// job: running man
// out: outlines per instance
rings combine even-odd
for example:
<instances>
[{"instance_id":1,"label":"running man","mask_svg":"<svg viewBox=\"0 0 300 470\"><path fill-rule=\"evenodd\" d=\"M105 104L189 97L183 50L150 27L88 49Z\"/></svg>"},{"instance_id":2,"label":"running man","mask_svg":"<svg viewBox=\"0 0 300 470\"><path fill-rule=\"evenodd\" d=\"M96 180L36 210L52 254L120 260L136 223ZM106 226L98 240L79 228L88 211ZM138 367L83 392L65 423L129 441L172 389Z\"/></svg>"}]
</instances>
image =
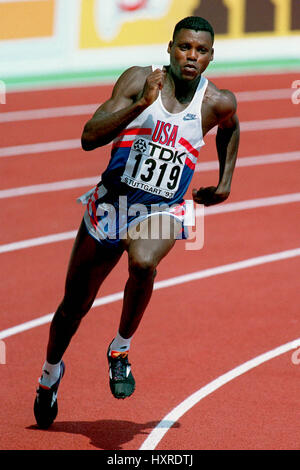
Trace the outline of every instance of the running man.
<instances>
[{"instance_id":1,"label":"running man","mask_svg":"<svg viewBox=\"0 0 300 470\"><path fill-rule=\"evenodd\" d=\"M80 199L87 207L73 249L67 273L64 297L53 318L50 328L46 358L39 381L34 407L36 420L40 428L48 428L57 415L57 390L65 369L62 358L82 319L91 307L102 283L126 251L128 255L129 277L125 286L123 304L118 331L107 350L110 389L115 398L128 398L136 388L128 357L131 340L138 327L152 294L157 266L173 247L177 239L184 238L185 194L190 184L197 157L205 134L217 125L216 147L219 163L219 179L217 185L193 190L193 198L196 203L208 206L223 202L228 198L239 144L239 125L236 113L236 99L230 91L219 89L202 75L213 58L214 30L204 18L188 16L175 26L173 37L168 46L171 64L164 66L131 67L123 73L115 84L111 97L100 106L85 126L82 135L82 148L88 152L112 142L111 157L98 185ZM169 227L169 237L153 231L155 227Z\"/></svg>"}]
</instances>

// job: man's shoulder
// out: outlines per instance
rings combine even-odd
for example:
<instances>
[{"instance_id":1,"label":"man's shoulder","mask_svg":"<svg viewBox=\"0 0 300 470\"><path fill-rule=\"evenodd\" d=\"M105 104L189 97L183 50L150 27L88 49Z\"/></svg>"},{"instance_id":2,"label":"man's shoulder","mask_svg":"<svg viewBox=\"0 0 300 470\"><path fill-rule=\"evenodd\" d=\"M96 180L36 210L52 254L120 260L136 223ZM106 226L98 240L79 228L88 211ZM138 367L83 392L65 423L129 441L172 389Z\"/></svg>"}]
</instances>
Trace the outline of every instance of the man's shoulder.
<instances>
[{"instance_id":1,"label":"man's shoulder","mask_svg":"<svg viewBox=\"0 0 300 470\"><path fill-rule=\"evenodd\" d=\"M237 103L236 98L233 92L227 89L221 89L217 87L214 83L208 80L208 84L205 96L206 99L214 109L218 113L226 113L234 111L235 112L237 107Z\"/></svg>"},{"instance_id":2,"label":"man's shoulder","mask_svg":"<svg viewBox=\"0 0 300 470\"><path fill-rule=\"evenodd\" d=\"M125 77L129 78L136 78L140 79L141 78L146 77L150 74L152 70L152 66L150 65L148 66L132 66L127 69L122 73L121 77L127 76Z\"/></svg>"},{"instance_id":3,"label":"man's shoulder","mask_svg":"<svg viewBox=\"0 0 300 470\"><path fill-rule=\"evenodd\" d=\"M138 66L132 66L124 71L119 77L116 82L114 86L113 92L113 96L119 95L123 95L133 97L139 93L143 87L147 76L151 73L151 66L142 67Z\"/></svg>"}]
</instances>

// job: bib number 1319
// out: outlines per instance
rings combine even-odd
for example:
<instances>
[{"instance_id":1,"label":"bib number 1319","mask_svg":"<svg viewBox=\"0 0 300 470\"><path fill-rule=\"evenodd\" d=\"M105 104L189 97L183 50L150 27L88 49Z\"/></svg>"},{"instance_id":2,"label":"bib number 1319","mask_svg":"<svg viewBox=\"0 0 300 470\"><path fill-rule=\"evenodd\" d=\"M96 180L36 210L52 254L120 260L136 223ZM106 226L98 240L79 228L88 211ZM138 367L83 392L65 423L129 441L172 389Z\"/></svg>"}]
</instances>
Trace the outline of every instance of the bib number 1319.
<instances>
[{"instance_id":1,"label":"bib number 1319","mask_svg":"<svg viewBox=\"0 0 300 470\"><path fill-rule=\"evenodd\" d=\"M184 166L184 161L174 161L161 158L156 158L145 151L145 153L132 149L129 156L124 173L122 177L122 181L126 182L129 186L144 190L144 191L154 193L170 199L173 197L179 186L181 176Z\"/></svg>"},{"instance_id":2,"label":"bib number 1319","mask_svg":"<svg viewBox=\"0 0 300 470\"><path fill-rule=\"evenodd\" d=\"M142 170L139 174L140 179L145 182L150 182L158 188L160 188L163 182L167 189L174 190L177 185L181 172L181 167L178 165L172 166L172 168L167 168L171 166L166 162L162 163L154 159L149 157L144 160ZM136 154L135 159L135 165L134 165L131 177L135 179L138 173L143 155L141 154ZM166 181L163 180L167 172L168 176Z\"/></svg>"}]
</instances>

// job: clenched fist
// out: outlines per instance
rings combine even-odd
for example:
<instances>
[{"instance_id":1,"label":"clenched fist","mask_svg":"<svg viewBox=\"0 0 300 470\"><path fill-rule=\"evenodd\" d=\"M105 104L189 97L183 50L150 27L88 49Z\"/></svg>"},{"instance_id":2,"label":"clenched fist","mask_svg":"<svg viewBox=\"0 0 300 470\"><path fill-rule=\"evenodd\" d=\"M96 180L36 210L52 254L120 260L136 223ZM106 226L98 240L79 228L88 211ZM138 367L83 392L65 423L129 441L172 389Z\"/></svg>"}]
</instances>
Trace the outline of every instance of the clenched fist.
<instances>
[{"instance_id":1,"label":"clenched fist","mask_svg":"<svg viewBox=\"0 0 300 470\"><path fill-rule=\"evenodd\" d=\"M157 69L150 73L147 78L144 86L141 99L145 102L146 106L149 106L158 98L159 92L163 87L166 75L166 69L161 70Z\"/></svg>"},{"instance_id":2,"label":"clenched fist","mask_svg":"<svg viewBox=\"0 0 300 470\"><path fill-rule=\"evenodd\" d=\"M214 205L222 202L226 200L228 197L230 193L224 191L218 190L218 188L214 186L203 188L205 187L201 187L199 190L193 189L192 193L193 199L196 203L205 205L206 206Z\"/></svg>"}]
</instances>

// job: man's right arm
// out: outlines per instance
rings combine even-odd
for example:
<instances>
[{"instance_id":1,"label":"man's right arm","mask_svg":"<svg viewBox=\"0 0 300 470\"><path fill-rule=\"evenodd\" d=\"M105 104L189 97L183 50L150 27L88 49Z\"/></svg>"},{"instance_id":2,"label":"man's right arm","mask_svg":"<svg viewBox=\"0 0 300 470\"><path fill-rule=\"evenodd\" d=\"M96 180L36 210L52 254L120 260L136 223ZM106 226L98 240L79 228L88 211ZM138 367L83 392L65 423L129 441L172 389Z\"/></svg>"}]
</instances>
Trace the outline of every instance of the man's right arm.
<instances>
[{"instance_id":1,"label":"man's right arm","mask_svg":"<svg viewBox=\"0 0 300 470\"><path fill-rule=\"evenodd\" d=\"M90 120L85 125L81 138L82 148L88 151L105 145L109 143L129 124L151 104L157 98L159 90L163 85L163 80L164 74L160 69L147 75L146 69L139 67L131 67L122 74L114 87L111 98L101 105Z\"/></svg>"}]
</instances>

